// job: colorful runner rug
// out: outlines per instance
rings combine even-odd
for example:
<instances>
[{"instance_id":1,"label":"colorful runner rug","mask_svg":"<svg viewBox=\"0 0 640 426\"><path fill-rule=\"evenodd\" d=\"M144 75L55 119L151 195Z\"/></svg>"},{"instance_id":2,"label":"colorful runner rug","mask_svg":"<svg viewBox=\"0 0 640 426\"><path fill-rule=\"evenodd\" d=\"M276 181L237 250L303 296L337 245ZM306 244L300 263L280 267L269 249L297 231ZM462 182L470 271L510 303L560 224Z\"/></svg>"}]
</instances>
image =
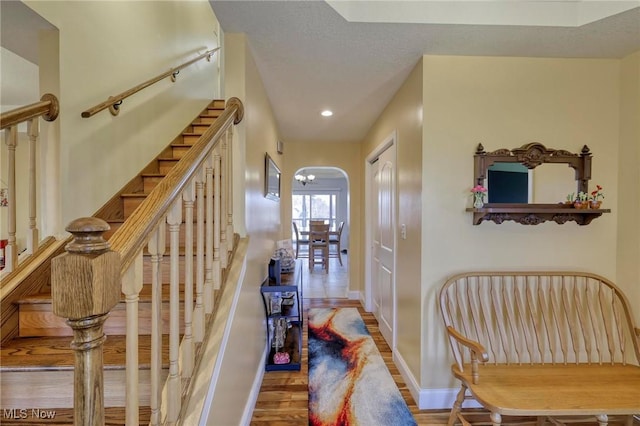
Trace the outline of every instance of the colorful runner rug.
<instances>
[{"instance_id":1,"label":"colorful runner rug","mask_svg":"<svg viewBox=\"0 0 640 426\"><path fill-rule=\"evenodd\" d=\"M341 308L339 309L310 309L308 324L309 382L309 426L408 426L416 423L356 308Z\"/></svg>"}]
</instances>

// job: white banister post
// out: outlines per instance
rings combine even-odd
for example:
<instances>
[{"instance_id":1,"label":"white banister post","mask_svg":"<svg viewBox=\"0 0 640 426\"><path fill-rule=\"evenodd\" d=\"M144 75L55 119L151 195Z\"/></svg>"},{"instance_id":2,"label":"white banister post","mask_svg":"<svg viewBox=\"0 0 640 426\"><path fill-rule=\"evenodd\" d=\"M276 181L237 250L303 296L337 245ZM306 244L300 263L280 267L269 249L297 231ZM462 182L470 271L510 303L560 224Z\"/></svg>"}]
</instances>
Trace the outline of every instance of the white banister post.
<instances>
[{"instance_id":1,"label":"white banister post","mask_svg":"<svg viewBox=\"0 0 640 426\"><path fill-rule=\"evenodd\" d=\"M52 307L54 314L67 319L67 323L73 330L73 340L71 344L75 356L74 375L74 425L104 425L104 388L103 365L103 344L106 338L103 331L103 325L110 310L120 301L120 290L119 285L121 265L119 253L110 250L109 243L104 240L102 234L109 229L109 225L101 219L93 218L81 218L73 221L65 228L76 238L64 248L67 252L53 259L51 263L51 285Z\"/></svg>"},{"instance_id":2,"label":"white banister post","mask_svg":"<svg viewBox=\"0 0 640 426\"><path fill-rule=\"evenodd\" d=\"M8 243L5 249L5 271L8 272L15 270L18 264L18 257L16 239L16 183L15 178L16 174L15 170L16 162L15 152L17 144L17 126L12 126L5 130L5 142L8 148L8 176L7 189L8 213L7 217L8 239Z\"/></svg>"},{"instance_id":3,"label":"white banister post","mask_svg":"<svg viewBox=\"0 0 640 426\"><path fill-rule=\"evenodd\" d=\"M165 252L165 221L161 221L156 230L152 232L150 240L148 244L148 250L151 257L151 274L152 296L151 319L151 375L150 379L151 383L150 406L151 413L150 420L150 425L155 426L161 424L161 403L162 385L161 381L162 375L162 284L162 259Z\"/></svg>"},{"instance_id":4,"label":"white banister post","mask_svg":"<svg viewBox=\"0 0 640 426\"><path fill-rule=\"evenodd\" d=\"M204 258L205 234L204 218L205 214L204 185L206 179L204 167L196 174L196 222L196 237L197 241L196 246L196 291L194 315L194 342L202 342L204 335L204 319L205 315L203 301L205 274Z\"/></svg>"},{"instance_id":5,"label":"white banister post","mask_svg":"<svg viewBox=\"0 0 640 426\"><path fill-rule=\"evenodd\" d=\"M36 166L36 157L37 141L39 134L39 118L37 117L27 121L27 131L29 138L29 224L29 228L27 232L27 253L32 254L38 250L39 242L39 231L36 222L37 207L36 196L37 181Z\"/></svg>"},{"instance_id":6,"label":"white banister post","mask_svg":"<svg viewBox=\"0 0 640 426\"><path fill-rule=\"evenodd\" d=\"M233 155L233 143L234 127L232 126L228 129L227 136L228 145L227 154L227 185L227 236L228 244L227 248L230 253L233 249L234 243L233 211L233 198L234 194L233 189L233 161L232 163Z\"/></svg>"},{"instance_id":7,"label":"white banister post","mask_svg":"<svg viewBox=\"0 0 640 426\"><path fill-rule=\"evenodd\" d=\"M226 269L228 266L229 254L227 236L227 200L228 196L227 175L229 172L227 165L227 143L226 132L221 138L220 145L221 160L220 171L220 205L221 216L220 233L220 252L221 268Z\"/></svg>"},{"instance_id":8,"label":"white banister post","mask_svg":"<svg viewBox=\"0 0 640 426\"><path fill-rule=\"evenodd\" d=\"M221 186L220 177L221 159L217 149L215 149L213 153L213 162L214 174L213 178L214 186L214 194L213 198L214 206L214 217L213 222L214 226L213 231L213 248L214 252L213 265L213 282L215 291L221 289L221 262L220 258L221 222Z\"/></svg>"},{"instance_id":9,"label":"white banister post","mask_svg":"<svg viewBox=\"0 0 640 426\"><path fill-rule=\"evenodd\" d=\"M126 365L125 369L126 383L126 400L125 421L127 426L139 425L139 355L138 346L139 336L138 332L139 328L139 294L142 288L143 282L143 254L141 250L136 256L133 262L122 277L122 291L125 295L126 307Z\"/></svg>"},{"instance_id":10,"label":"white banister post","mask_svg":"<svg viewBox=\"0 0 640 426\"><path fill-rule=\"evenodd\" d=\"M169 343L169 374L167 380L167 415L166 422L172 424L177 421L180 410L181 400L181 382L180 382L178 361L179 353L179 308L180 304L179 295L179 270L180 226L182 222L182 199L180 196L172 205L167 216L167 223L169 227L170 269L170 282Z\"/></svg>"},{"instance_id":11,"label":"white banister post","mask_svg":"<svg viewBox=\"0 0 640 426\"><path fill-rule=\"evenodd\" d=\"M206 232L205 245L205 273L204 300L205 314L209 314L213 312L214 287L213 284L213 163L212 155L209 155L206 160L206 164L205 201L206 205L205 234Z\"/></svg>"},{"instance_id":12,"label":"white banister post","mask_svg":"<svg viewBox=\"0 0 640 426\"><path fill-rule=\"evenodd\" d=\"M193 248L194 244L193 231L193 214L195 191L193 178L187 185L183 193L183 197L185 208L185 255L184 270L185 276L184 283L184 336L182 344L182 367L181 376L186 378L192 375L194 363L194 354L192 322L193 307L193 278L194 274L193 269Z\"/></svg>"}]
</instances>

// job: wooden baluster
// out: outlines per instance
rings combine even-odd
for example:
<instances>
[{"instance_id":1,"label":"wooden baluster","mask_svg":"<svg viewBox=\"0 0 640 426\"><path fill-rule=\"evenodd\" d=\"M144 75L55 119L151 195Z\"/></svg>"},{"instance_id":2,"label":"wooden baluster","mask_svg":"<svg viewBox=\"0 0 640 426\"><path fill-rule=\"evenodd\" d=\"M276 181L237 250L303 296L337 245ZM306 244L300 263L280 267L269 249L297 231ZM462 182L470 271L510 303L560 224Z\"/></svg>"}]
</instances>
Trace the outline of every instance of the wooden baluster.
<instances>
[{"instance_id":1,"label":"wooden baluster","mask_svg":"<svg viewBox=\"0 0 640 426\"><path fill-rule=\"evenodd\" d=\"M94 218L81 218L70 223L65 230L73 234L74 240L66 246L66 253L53 259L51 265L51 288L53 312L60 317L67 318L67 323L73 330L73 339L71 346L75 353L74 394L74 424L78 426L83 425L104 425L103 343L106 338L103 332L103 324L109 312L120 301L120 257L118 253L109 250L109 243L102 238L102 234L109 229L109 225L100 219Z\"/></svg>"},{"instance_id":2,"label":"wooden baluster","mask_svg":"<svg viewBox=\"0 0 640 426\"><path fill-rule=\"evenodd\" d=\"M220 252L221 268L226 269L228 266L229 253L228 249L227 232L227 200L228 196L227 191L228 190L226 181L228 172L227 165L227 142L226 133L221 137L220 144L220 154L221 158L220 173L220 210L221 214L220 235Z\"/></svg>"},{"instance_id":3,"label":"wooden baluster","mask_svg":"<svg viewBox=\"0 0 640 426\"><path fill-rule=\"evenodd\" d=\"M179 308L180 304L179 295L179 260L180 255L179 251L180 245L179 238L180 226L182 222L182 199L178 198L174 203L167 216L167 223L169 227L170 249L170 292L169 347L169 374L167 380L167 422L172 423L177 421L180 410L181 396L180 388L181 384L179 374L178 360L179 356Z\"/></svg>"},{"instance_id":4,"label":"wooden baluster","mask_svg":"<svg viewBox=\"0 0 640 426\"><path fill-rule=\"evenodd\" d=\"M17 144L17 126L12 126L5 130L5 142L8 148L8 173L7 192L8 210L7 215L8 243L5 249L5 271L8 272L15 270L18 264L18 256L16 240L16 187L15 174L16 161L15 152Z\"/></svg>"},{"instance_id":5,"label":"wooden baluster","mask_svg":"<svg viewBox=\"0 0 640 426\"><path fill-rule=\"evenodd\" d=\"M192 179L183 192L183 197L185 208L185 255L184 270L185 274L184 301L184 335L182 345L182 369L181 374L182 378L191 377L194 364L194 353L192 324L193 304L193 246L194 242L193 233L193 212L195 192L194 191L194 184Z\"/></svg>"},{"instance_id":6,"label":"wooden baluster","mask_svg":"<svg viewBox=\"0 0 640 426\"><path fill-rule=\"evenodd\" d=\"M162 283L162 258L165 252L165 224L163 220L155 231L151 233L151 238L148 244L148 251L151 256L152 290L151 325L151 375L150 379L151 383L150 406L151 411L150 424L153 426L161 424L160 410L162 387L161 381L162 375Z\"/></svg>"},{"instance_id":7,"label":"wooden baluster","mask_svg":"<svg viewBox=\"0 0 640 426\"><path fill-rule=\"evenodd\" d=\"M204 234L205 230L204 220L205 212L204 187L204 182L206 179L204 168L196 174L196 234L197 238L196 245L196 293L193 325L194 329L194 341L198 343L203 341L204 333L204 319L205 315L203 302L203 298L205 275L204 256L205 236Z\"/></svg>"},{"instance_id":8,"label":"wooden baluster","mask_svg":"<svg viewBox=\"0 0 640 426\"><path fill-rule=\"evenodd\" d=\"M221 263L220 256L221 224L221 185L220 178L221 158L216 148L213 155L213 165L214 172L213 181L214 185L213 206L214 215L213 222L213 284L215 290L219 290L221 286Z\"/></svg>"},{"instance_id":9,"label":"wooden baluster","mask_svg":"<svg viewBox=\"0 0 640 426\"><path fill-rule=\"evenodd\" d=\"M27 253L32 254L38 249L39 243L39 231L36 224L36 213L37 209L36 196L37 177L36 170L36 157L37 139L39 135L39 118L36 117L27 122L27 131L29 138L29 228L27 232Z\"/></svg>"},{"instance_id":10,"label":"wooden baluster","mask_svg":"<svg viewBox=\"0 0 640 426\"><path fill-rule=\"evenodd\" d=\"M126 402L125 418L126 425L138 425L139 421L139 353L138 349L139 345L139 294L142 288L143 282L143 252L139 251L134 260L125 273L122 278L122 291L125 295L126 307L126 369L125 373L126 377Z\"/></svg>"},{"instance_id":11,"label":"wooden baluster","mask_svg":"<svg viewBox=\"0 0 640 426\"><path fill-rule=\"evenodd\" d=\"M205 271L204 300L205 314L210 314L213 310L214 293L213 278L213 161L212 156L208 156L206 160L205 171L206 169L205 196L206 209L205 228L206 235L205 244Z\"/></svg>"},{"instance_id":12,"label":"wooden baluster","mask_svg":"<svg viewBox=\"0 0 640 426\"><path fill-rule=\"evenodd\" d=\"M232 125L227 132L228 149L227 150L227 170L226 174L227 192L227 228L226 232L228 244L227 245L227 249L230 254L233 249L234 243L233 211L233 198L234 194L233 189L233 130L234 129Z\"/></svg>"}]
</instances>

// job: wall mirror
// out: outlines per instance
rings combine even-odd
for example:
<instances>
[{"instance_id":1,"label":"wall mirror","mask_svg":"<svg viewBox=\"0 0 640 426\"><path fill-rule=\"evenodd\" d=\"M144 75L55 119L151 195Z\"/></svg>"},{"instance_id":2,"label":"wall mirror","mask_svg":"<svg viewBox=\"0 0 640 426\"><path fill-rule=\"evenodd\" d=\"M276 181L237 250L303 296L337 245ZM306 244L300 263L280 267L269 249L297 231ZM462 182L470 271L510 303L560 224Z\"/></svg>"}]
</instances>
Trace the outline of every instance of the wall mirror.
<instances>
[{"instance_id":1,"label":"wall mirror","mask_svg":"<svg viewBox=\"0 0 640 426\"><path fill-rule=\"evenodd\" d=\"M588 182L591 177L591 154L586 144L579 154L563 150L550 149L539 143L533 142L514 149L501 149L487 153L483 146L479 144L474 157L474 167L475 185L482 185L488 188L488 204L511 204L554 203L562 202L569 193L582 191L587 192Z\"/></svg>"},{"instance_id":2,"label":"wall mirror","mask_svg":"<svg viewBox=\"0 0 640 426\"><path fill-rule=\"evenodd\" d=\"M514 221L524 225L535 225L548 221L552 221L561 224L573 221L580 225L587 225L595 218L612 210L598 207L589 209L577 209L571 204L564 203L568 194L582 192L588 193L588 183L591 178L592 157L589 148L585 145L579 153L547 148L539 143L533 142L514 149L501 149L487 153L481 143L478 146L474 158L474 186L481 185L488 189L488 203L478 207L467 208L466 210L473 213L473 224L478 225L485 220L500 224L506 221Z\"/></svg>"},{"instance_id":3,"label":"wall mirror","mask_svg":"<svg viewBox=\"0 0 640 426\"><path fill-rule=\"evenodd\" d=\"M265 197L275 201L279 201L280 197L281 179L281 171L271 157L266 152L265 159Z\"/></svg>"}]
</instances>

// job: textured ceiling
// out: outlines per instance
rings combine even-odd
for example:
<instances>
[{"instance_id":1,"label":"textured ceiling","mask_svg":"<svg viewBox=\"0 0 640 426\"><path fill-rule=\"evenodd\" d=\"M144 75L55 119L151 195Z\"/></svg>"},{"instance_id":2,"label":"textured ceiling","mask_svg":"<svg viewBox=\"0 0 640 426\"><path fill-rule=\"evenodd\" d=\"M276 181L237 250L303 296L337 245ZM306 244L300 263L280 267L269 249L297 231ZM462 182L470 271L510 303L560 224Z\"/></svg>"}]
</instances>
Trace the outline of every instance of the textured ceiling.
<instances>
[{"instance_id":1,"label":"textured ceiling","mask_svg":"<svg viewBox=\"0 0 640 426\"><path fill-rule=\"evenodd\" d=\"M640 2L631 10L578 27L378 23L348 22L324 1L210 1L225 33L246 33L252 51L277 120L282 139L286 142L359 142L423 54L442 55L468 55L591 58L620 58L640 49ZM335 115L328 120L318 114L325 108L333 109Z\"/></svg>"}]
</instances>

